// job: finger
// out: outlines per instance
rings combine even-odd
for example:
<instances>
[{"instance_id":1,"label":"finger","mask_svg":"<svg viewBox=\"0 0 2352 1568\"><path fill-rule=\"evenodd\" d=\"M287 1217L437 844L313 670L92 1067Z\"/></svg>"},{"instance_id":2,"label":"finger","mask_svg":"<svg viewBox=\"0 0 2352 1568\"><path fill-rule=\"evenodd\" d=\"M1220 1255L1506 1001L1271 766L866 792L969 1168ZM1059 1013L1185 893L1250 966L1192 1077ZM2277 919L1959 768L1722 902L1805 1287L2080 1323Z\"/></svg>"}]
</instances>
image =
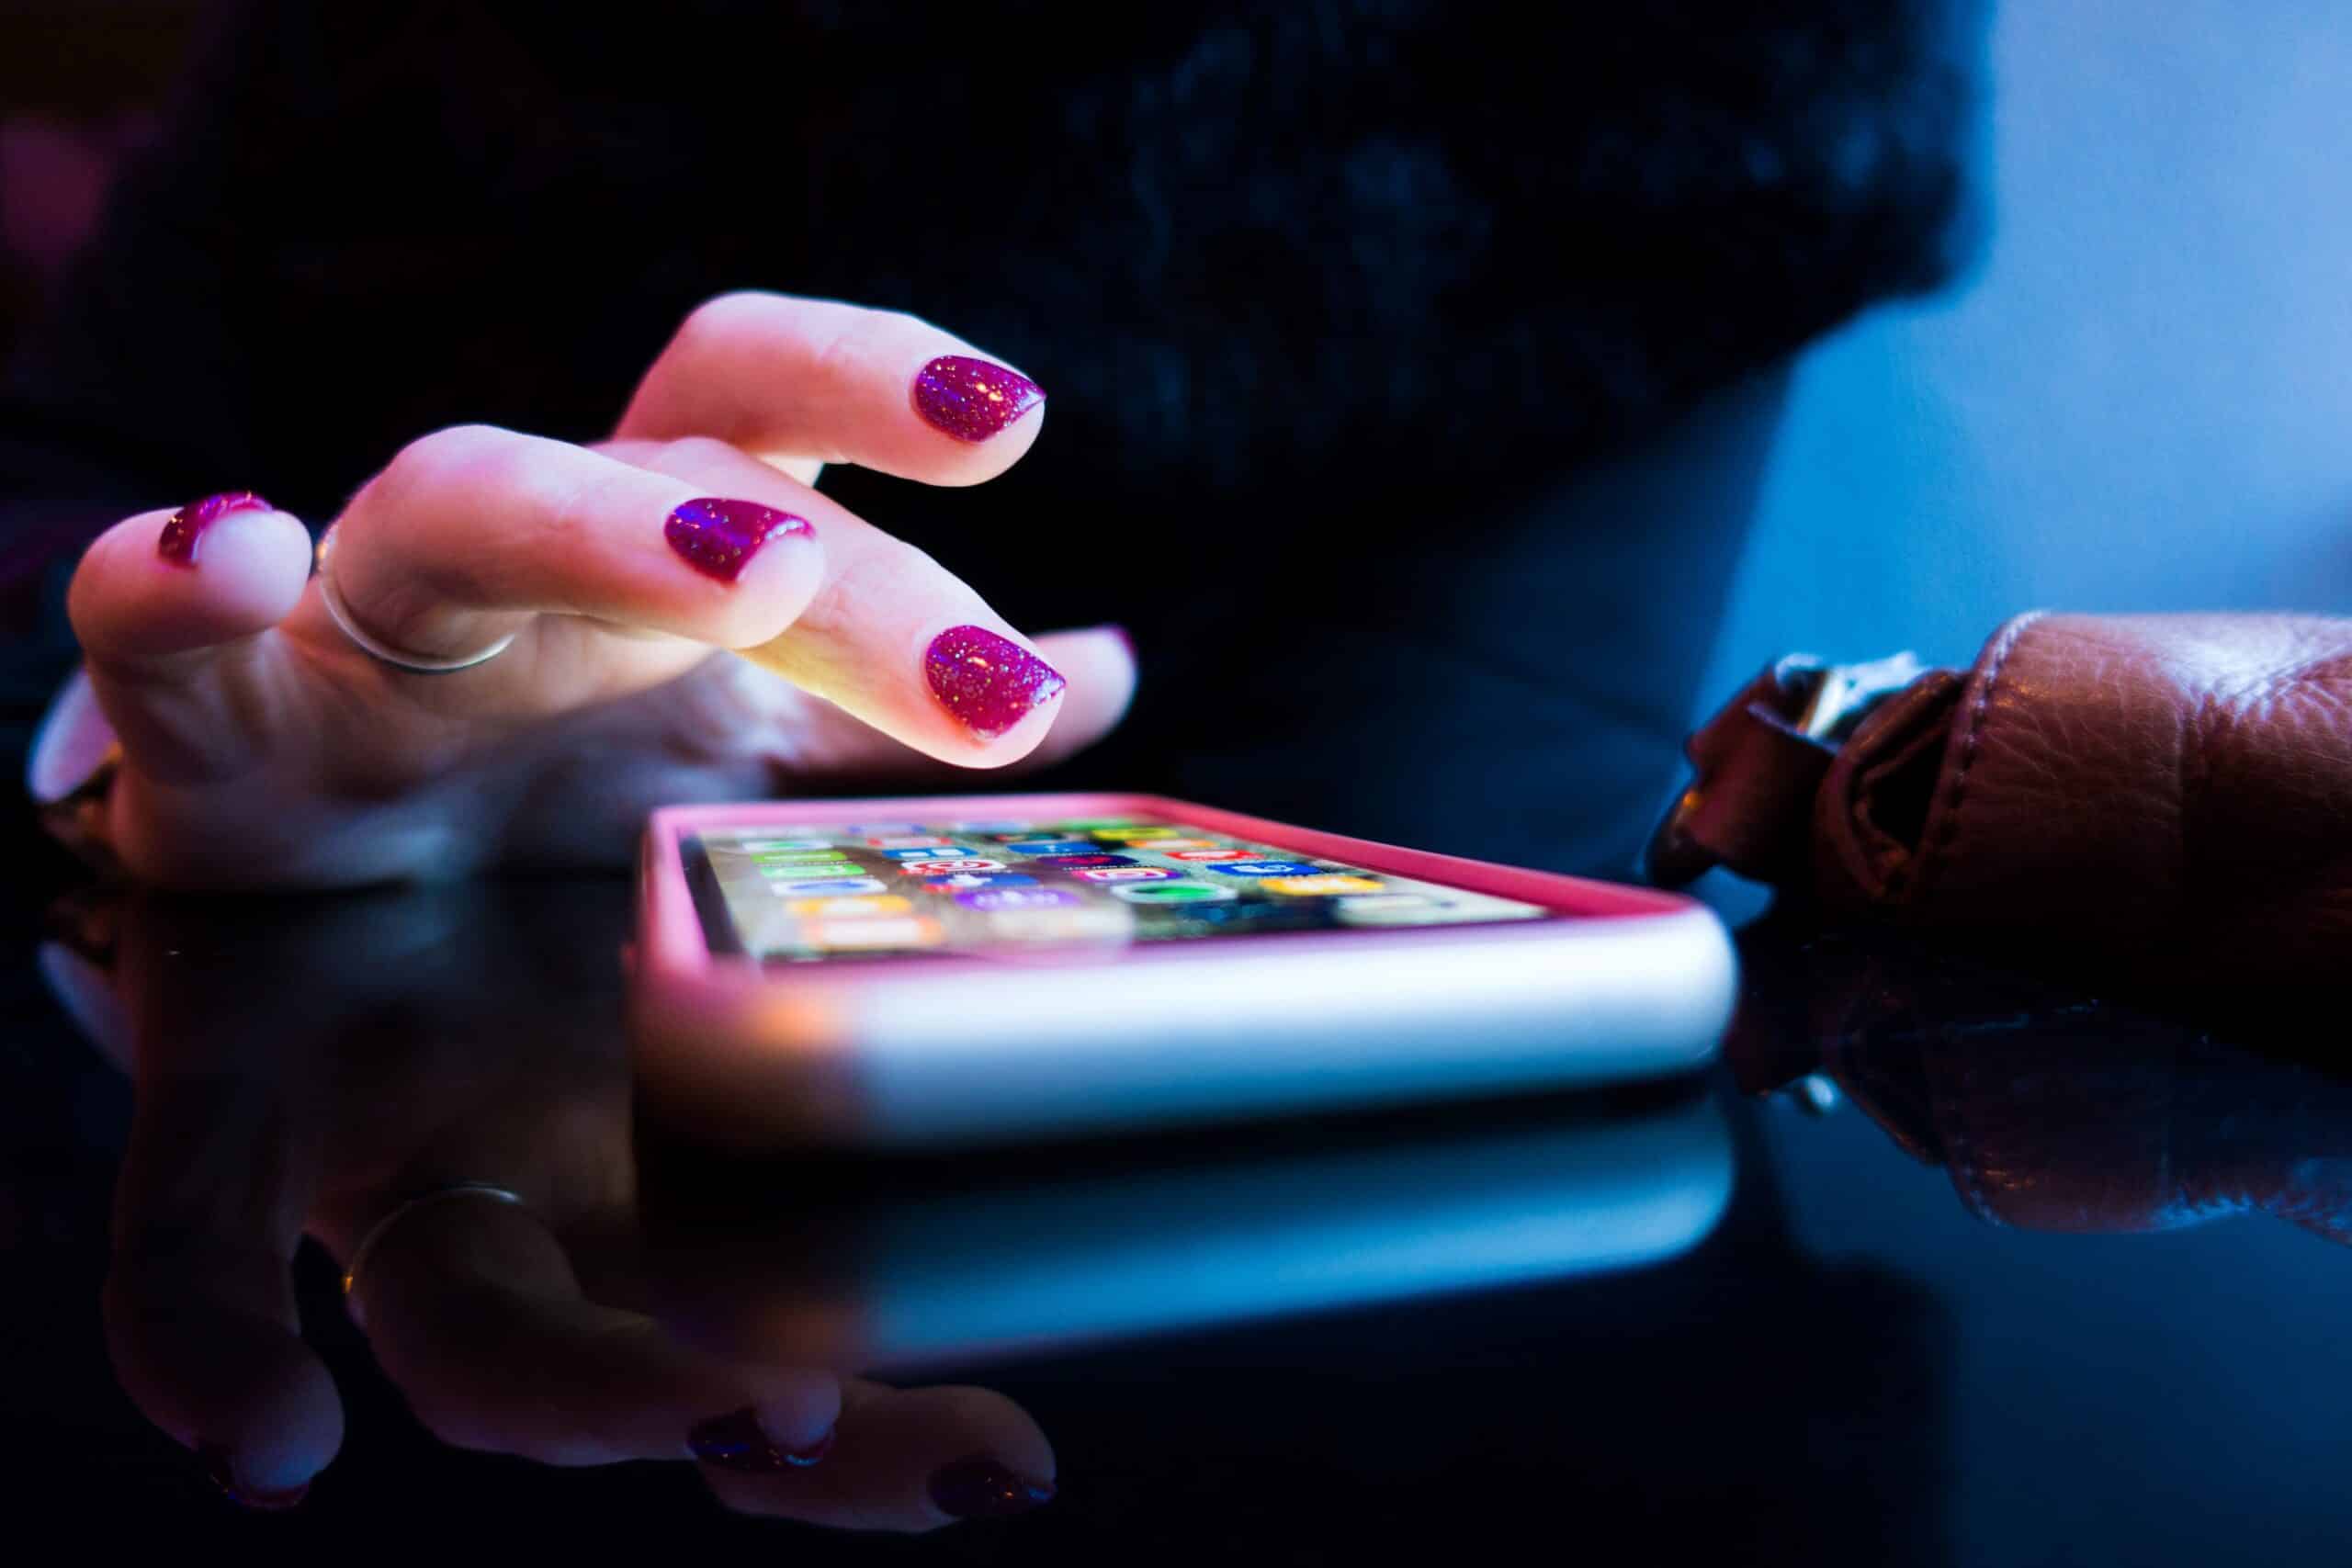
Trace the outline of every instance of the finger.
<instances>
[{"instance_id":1,"label":"finger","mask_svg":"<svg viewBox=\"0 0 2352 1568\"><path fill-rule=\"evenodd\" d=\"M740 1368L678 1343L650 1318L588 1301L560 1242L527 1208L474 1197L429 1201L399 1216L366 1256L353 1297L379 1360L425 1424L447 1443L560 1465L593 1465L628 1461L703 1458L707 1468L790 1468L822 1458L839 1410L839 1386L831 1374L815 1370Z\"/></svg>"},{"instance_id":2,"label":"finger","mask_svg":"<svg viewBox=\"0 0 2352 1568\"><path fill-rule=\"evenodd\" d=\"M845 462L933 484L968 485L994 478L1025 455L1042 427L1044 395L1035 383L933 325L907 314L769 293L741 292L714 298L691 314L643 379L615 434L621 438L715 437L764 459Z\"/></svg>"},{"instance_id":3,"label":"finger","mask_svg":"<svg viewBox=\"0 0 2352 1568\"><path fill-rule=\"evenodd\" d=\"M311 1123L277 1091L209 1050L183 1051L158 1039L173 1020L150 1012L138 1016L139 1073L136 1109L115 1195L112 1259L101 1299L107 1347L122 1387L152 1422L197 1453L224 1490L243 1504L266 1508L290 1506L340 1448L344 1417L332 1377L302 1340L289 1271L318 1164L302 1133Z\"/></svg>"},{"instance_id":4,"label":"finger","mask_svg":"<svg viewBox=\"0 0 2352 1568\"><path fill-rule=\"evenodd\" d=\"M615 443L613 451L700 484L798 512L813 519L826 544L826 584L796 620L773 640L737 650L899 744L961 767L1001 767L1027 755L1045 739L1069 694L1069 677L939 562L731 446L708 440L658 445ZM1105 705L1098 694L1086 699L1096 712ZM1125 705L1114 692L1108 705Z\"/></svg>"},{"instance_id":5,"label":"finger","mask_svg":"<svg viewBox=\"0 0 2352 1568\"><path fill-rule=\"evenodd\" d=\"M806 1471L763 1476L707 1472L707 1480L722 1501L741 1511L844 1529L924 1531L959 1519L1008 1517L1041 1506L1055 1495L1056 1461L1050 1444L1033 1418L1007 1397L988 1389L956 1386L898 1390L863 1380L844 1380L836 1444L824 1464Z\"/></svg>"},{"instance_id":6,"label":"finger","mask_svg":"<svg viewBox=\"0 0 2352 1568\"><path fill-rule=\"evenodd\" d=\"M130 755L143 772L164 778L212 772L246 751L246 725L257 716L223 700L224 688L269 658L268 630L288 616L301 597L310 569L311 539L300 521L264 503L213 511L210 498L172 513L141 513L104 532L85 553L68 590L68 615L85 655L93 692Z\"/></svg>"},{"instance_id":7,"label":"finger","mask_svg":"<svg viewBox=\"0 0 2352 1568\"><path fill-rule=\"evenodd\" d=\"M436 432L412 444L360 491L335 525L331 567L334 586L354 619L374 638L426 658L453 659L478 651L542 616L571 616L723 647L745 648L775 637L807 604L823 577L824 552L802 507L781 511L567 444L482 425Z\"/></svg>"},{"instance_id":8,"label":"finger","mask_svg":"<svg viewBox=\"0 0 2352 1568\"><path fill-rule=\"evenodd\" d=\"M1069 677L1069 689L1042 742L1008 771L1026 772L1065 761L1100 741L1121 721L1132 699L1136 673L1131 640L1121 626L1104 626L1041 634L1035 640L1040 656ZM912 758L899 740L828 705L813 709L800 728L800 740L789 761L796 778L856 780L908 774Z\"/></svg>"}]
</instances>

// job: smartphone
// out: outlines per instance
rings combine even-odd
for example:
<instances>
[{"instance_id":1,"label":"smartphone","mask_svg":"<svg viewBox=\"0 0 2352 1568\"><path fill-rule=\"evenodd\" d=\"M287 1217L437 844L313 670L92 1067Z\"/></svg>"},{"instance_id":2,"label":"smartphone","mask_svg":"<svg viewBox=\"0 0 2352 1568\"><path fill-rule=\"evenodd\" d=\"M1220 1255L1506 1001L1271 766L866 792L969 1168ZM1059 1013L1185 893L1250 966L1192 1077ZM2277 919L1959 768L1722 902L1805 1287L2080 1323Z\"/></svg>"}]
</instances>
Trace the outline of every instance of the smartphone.
<instances>
[{"instance_id":1,"label":"smartphone","mask_svg":"<svg viewBox=\"0 0 2352 1568\"><path fill-rule=\"evenodd\" d=\"M1158 1125L1304 1113L1616 1081L1689 1070L1710 1058L1734 1004L1736 964L1724 927L1705 907L1672 895L1386 846L1147 795L1065 794L694 806L655 811L641 844L639 937L629 957L629 1013L642 1094L723 1145L915 1148L1090 1136Z\"/></svg>"}]
</instances>

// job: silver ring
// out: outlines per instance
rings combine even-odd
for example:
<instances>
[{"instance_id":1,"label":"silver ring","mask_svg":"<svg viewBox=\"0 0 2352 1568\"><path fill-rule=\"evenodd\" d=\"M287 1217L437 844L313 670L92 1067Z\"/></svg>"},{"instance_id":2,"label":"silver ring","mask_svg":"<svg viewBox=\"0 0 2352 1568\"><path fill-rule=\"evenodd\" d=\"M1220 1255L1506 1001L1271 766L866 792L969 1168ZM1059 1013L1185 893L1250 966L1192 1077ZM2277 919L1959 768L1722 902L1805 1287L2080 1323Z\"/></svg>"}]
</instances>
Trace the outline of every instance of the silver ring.
<instances>
[{"instance_id":1,"label":"silver ring","mask_svg":"<svg viewBox=\"0 0 2352 1568\"><path fill-rule=\"evenodd\" d=\"M402 1201L379 1219L366 1232L353 1250L343 1273L342 1285L348 1313L354 1322L364 1328L364 1320L356 1291L362 1271L370 1256L396 1223L419 1209L457 1198L478 1198L521 1207L525 1201L514 1191L488 1182L458 1182L434 1189Z\"/></svg>"},{"instance_id":2,"label":"silver ring","mask_svg":"<svg viewBox=\"0 0 2352 1568\"><path fill-rule=\"evenodd\" d=\"M330 569L336 530L332 525L320 536L315 554L317 580L322 603L332 619L353 644L377 661L409 673L443 674L469 669L492 660L506 650L519 635L519 630L506 635L479 652L450 660L432 660L389 646L361 629L339 593Z\"/></svg>"}]
</instances>

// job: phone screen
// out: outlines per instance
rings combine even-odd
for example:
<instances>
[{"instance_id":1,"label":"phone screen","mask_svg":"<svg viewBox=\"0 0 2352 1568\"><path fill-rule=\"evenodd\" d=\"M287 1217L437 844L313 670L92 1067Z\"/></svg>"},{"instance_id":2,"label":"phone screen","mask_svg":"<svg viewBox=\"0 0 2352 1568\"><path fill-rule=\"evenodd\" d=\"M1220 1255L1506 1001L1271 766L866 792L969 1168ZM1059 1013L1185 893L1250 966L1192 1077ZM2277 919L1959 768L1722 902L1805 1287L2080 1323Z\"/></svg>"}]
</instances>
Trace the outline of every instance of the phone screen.
<instances>
[{"instance_id":1,"label":"phone screen","mask_svg":"<svg viewBox=\"0 0 2352 1568\"><path fill-rule=\"evenodd\" d=\"M783 964L966 953L1013 947L1241 938L1302 931L1374 930L1551 919L1555 910L1447 886L1376 872L1188 825L1141 818L835 824L707 829L683 840L688 873L710 950Z\"/></svg>"}]
</instances>

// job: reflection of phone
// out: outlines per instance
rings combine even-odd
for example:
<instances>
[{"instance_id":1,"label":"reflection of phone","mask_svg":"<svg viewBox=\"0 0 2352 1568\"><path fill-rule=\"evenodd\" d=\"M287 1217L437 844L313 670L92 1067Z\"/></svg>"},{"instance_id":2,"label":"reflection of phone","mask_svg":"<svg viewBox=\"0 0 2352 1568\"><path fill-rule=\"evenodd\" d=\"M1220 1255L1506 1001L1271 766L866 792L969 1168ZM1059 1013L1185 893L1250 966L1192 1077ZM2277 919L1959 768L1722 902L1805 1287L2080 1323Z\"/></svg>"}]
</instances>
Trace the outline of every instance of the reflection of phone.
<instances>
[{"instance_id":1,"label":"reflection of phone","mask_svg":"<svg viewBox=\"0 0 2352 1568\"><path fill-rule=\"evenodd\" d=\"M1724 1112L1706 1094L1643 1091L1604 1107L1547 1100L1524 1113L1461 1115L1348 1132L1102 1145L1073 1162L961 1156L950 1160L806 1162L787 1177L826 1195L821 1204L743 1202L741 1189L650 1181L645 1234L665 1316L706 1346L736 1359L908 1371L989 1357L1466 1290L1521 1285L1643 1267L1685 1253L1712 1230L1730 1201L1734 1164Z\"/></svg>"},{"instance_id":2,"label":"reflection of phone","mask_svg":"<svg viewBox=\"0 0 2352 1568\"><path fill-rule=\"evenodd\" d=\"M1729 1015L1735 967L1722 926L1703 907L1667 895L1378 845L1153 796L1060 795L685 807L655 812L645 839L630 1010L648 1094L725 1143L915 1145L1076 1134L1129 1126L1565 1086L1673 1072L1704 1061Z\"/></svg>"}]
</instances>

